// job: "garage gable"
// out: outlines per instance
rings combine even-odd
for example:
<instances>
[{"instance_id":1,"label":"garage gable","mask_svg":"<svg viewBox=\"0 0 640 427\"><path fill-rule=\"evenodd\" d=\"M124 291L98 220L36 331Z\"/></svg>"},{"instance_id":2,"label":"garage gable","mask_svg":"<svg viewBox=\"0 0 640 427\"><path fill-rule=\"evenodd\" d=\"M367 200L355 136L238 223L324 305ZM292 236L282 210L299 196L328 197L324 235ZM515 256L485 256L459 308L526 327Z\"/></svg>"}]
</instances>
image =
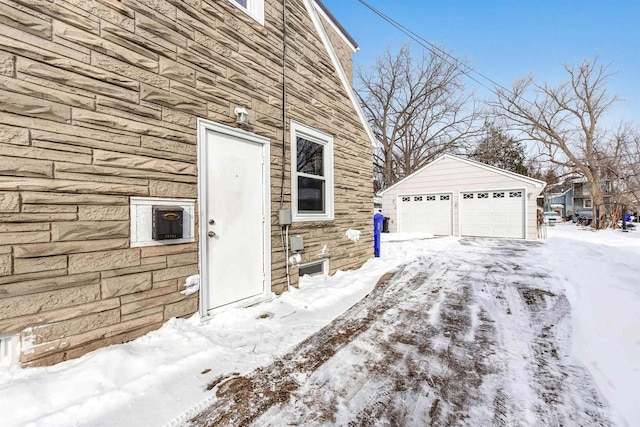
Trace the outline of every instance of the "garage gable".
<instances>
[{"instance_id":1,"label":"garage gable","mask_svg":"<svg viewBox=\"0 0 640 427\"><path fill-rule=\"evenodd\" d=\"M483 181L497 182L514 181L517 183L524 183L530 186L540 186L541 191L546 184L545 182L468 159L449 154L445 154L437 158L433 161L384 190L379 193L382 195L393 190L396 191L403 188L412 188L415 182L420 182L424 180L437 178L446 179L453 178L448 174L454 174L465 173L464 177L459 176L456 178L477 178Z\"/></svg>"}]
</instances>

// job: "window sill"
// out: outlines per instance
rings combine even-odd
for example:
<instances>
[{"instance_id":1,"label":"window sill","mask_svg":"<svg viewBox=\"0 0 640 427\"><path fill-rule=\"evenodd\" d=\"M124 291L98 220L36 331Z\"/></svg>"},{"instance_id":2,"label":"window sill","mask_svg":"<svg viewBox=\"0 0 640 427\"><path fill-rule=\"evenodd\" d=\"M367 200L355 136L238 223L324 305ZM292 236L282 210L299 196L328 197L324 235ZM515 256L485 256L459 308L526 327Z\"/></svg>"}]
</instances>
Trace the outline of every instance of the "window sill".
<instances>
[{"instance_id":1,"label":"window sill","mask_svg":"<svg viewBox=\"0 0 640 427\"><path fill-rule=\"evenodd\" d=\"M335 221L333 215L329 215L317 216L319 215L311 216L313 215L305 216L307 215L301 216L297 215L292 218L292 222L331 222Z\"/></svg>"}]
</instances>

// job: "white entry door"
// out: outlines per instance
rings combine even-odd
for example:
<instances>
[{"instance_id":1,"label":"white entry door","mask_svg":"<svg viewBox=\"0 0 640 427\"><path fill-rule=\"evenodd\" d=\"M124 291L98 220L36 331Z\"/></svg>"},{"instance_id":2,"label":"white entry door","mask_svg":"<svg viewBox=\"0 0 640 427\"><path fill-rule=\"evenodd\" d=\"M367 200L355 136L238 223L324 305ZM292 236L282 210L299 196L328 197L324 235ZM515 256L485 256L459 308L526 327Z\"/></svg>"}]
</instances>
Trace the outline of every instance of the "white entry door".
<instances>
[{"instance_id":1,"label":"white entry door","mask_svg":"<svg viewBox=\"0 0 640 427\"><path fill-rule=\"evenodd\" d=\"M524 210L525 190L495 190L491 191L461 192L460 208L461 236L492 237L524 238Z\"/></svg>"},{"instance_id":2,"label":"white entry door","mask_svg":"<svg viewBox=\"0 0 640 427\"><path fill-rule=\"evenodd\" d=\"M199 137L200 151L200 212L201 286L202 310L205 314L212 310L231 304L248 304L267 297L270 293L270 267L269 184L268 139L240 130L201 120Z\"/></svg>"},{"instance_id":3,"label":"white entry door","mask_svg":"<svg viewBox=\"0 0 640 427\"><path fill-rule=\"evenodd\" d=\"M420 232L429 233L435 235L448 236L452 234L452 195L449 193L435 194L403 195L398 197L397 205L398 221L398 232Z\"/></svg>"}]
</instances>

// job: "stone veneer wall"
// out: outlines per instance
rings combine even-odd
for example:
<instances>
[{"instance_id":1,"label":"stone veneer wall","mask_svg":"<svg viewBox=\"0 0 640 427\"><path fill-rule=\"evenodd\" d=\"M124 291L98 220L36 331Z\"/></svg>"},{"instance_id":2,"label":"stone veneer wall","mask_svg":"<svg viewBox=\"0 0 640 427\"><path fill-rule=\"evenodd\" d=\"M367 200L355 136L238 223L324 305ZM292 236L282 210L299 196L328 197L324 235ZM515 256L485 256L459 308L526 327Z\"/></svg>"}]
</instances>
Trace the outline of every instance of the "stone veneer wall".
<instances>
[{"instance_id":1,"label":"stone veneer wall","mask_svg":"<svg viewBox=\"0 0 640 427\"><path fill-rule=\"evenodd\" d=\"M0 335L21 332L23 366L46 365L73 358L100 347L133 339L161 326L169 318L197 312L198 294L185 297L179 293L187 276L197 273L197 243L139 248L129 248L129 196L197 198L196 118L201 117L234 126L233 107L244 106L250 111L251 123L247 130L271 138L272 184L272 290L279 293L287 288L277 215L280 193L282 134L282 3L266 0L264 28L226 0L0 0ZM304 261L329 258L331 270L357 268L372 255L371 215L372 211L371 146L301 0L288 0L289 41L287 117L334 135L335 169L335 222L295 223L290 232L305 237ZM346 46L336 46L346 71L351 74L351 59ZM285 207L290 205L289 142L286 138L287 160ZM364 231L361 240L354 243L344 236L348 227ZM334 43L342 43L329 25L324 25Z\"/></svg>"}]
</instances>

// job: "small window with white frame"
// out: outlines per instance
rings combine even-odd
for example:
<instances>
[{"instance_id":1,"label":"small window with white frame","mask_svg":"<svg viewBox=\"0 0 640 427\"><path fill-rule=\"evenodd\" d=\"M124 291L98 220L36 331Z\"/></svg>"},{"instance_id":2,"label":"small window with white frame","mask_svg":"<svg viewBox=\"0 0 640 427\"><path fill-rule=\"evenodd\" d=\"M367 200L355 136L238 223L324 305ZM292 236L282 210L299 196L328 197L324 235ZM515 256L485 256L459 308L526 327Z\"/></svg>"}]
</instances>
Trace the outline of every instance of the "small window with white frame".
<instances>
[{"instance_id":1,"label":"small window with white frame","mask_svg":"<svg viewBox=\"0 0 640 427\"><path fill-rule=\"evenodd\" d=\"M333 137L324 133L303 125L292 120L291 126L292 178L292 212L294 221L325 221L334 219L333 156Z\"/></svg>"},{"instance_id":2,"label":"small window with white frame","mask_svg":"<svg viewBox=\"0 0 640 427\"><path fill-rule=\"evenodd\" d=\"M264 26L264 0L227 0L233 4L246 13L259 23Z\"/></svg>"},{"instance_id":3,"label":"small window with white frame","mask_svg":"<svg viewBox=\"0 0 640 427\"><path fill-rule=\"evenodd\" d=\"M309 263L300 264L299 269L299 277L306 276L328 276L328 260L325 260L309 262Z\"/></svg>"},{"instance_id":4,"label":"small window with white frame","mask_svg":"<svg viewBox=\"0 0 640 427\"><path fill-rule=\"evenodd\" d=\"M583 199L583 207L586 208L592 208L592 199Z\"/></svg>"}]
</instances>

